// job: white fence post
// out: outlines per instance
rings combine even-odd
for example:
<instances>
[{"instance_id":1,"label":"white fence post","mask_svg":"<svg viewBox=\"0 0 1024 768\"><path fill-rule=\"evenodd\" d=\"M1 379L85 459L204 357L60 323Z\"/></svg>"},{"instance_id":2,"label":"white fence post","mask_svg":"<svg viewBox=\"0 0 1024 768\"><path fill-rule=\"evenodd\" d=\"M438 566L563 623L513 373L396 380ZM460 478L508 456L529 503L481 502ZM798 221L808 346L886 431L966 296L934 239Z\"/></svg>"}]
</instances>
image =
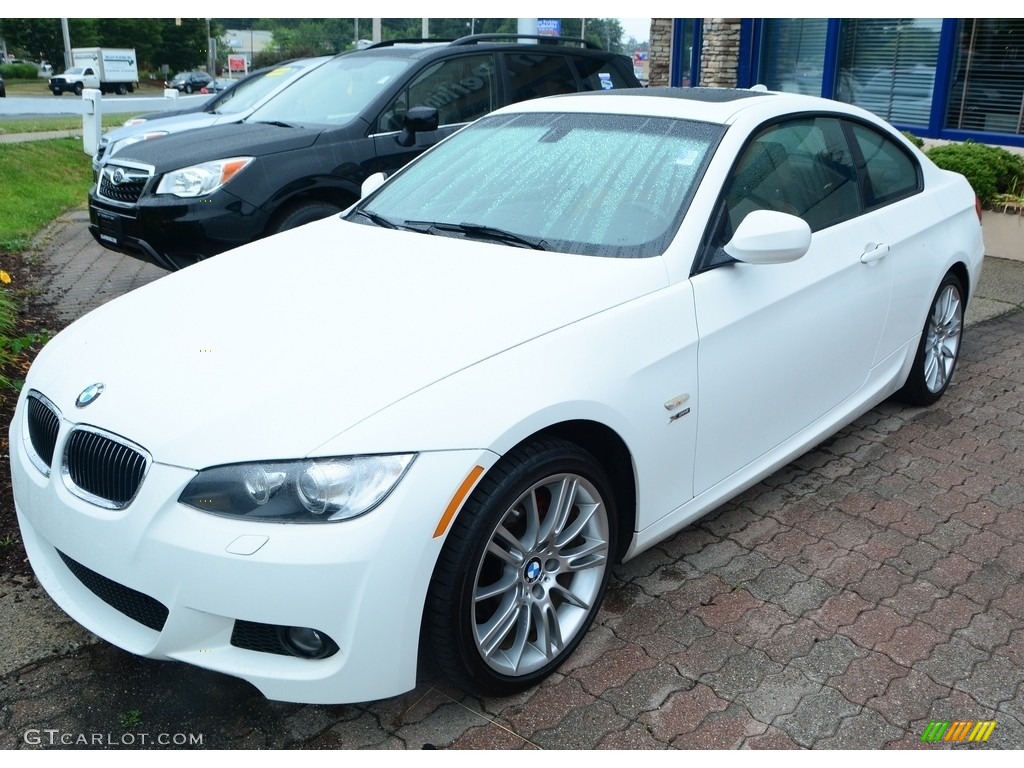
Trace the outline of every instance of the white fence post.
<instances>
[{"instance_id":1,"label":"white fence post","mask_svg":"<svg viewBox=\"0 0 1024 768\"><path fill-rule=\"evenodd\" d=\"M84 89L82 93L83 105L83 151L90 156L95 155L102 132L102 95L99 89Z\"/></svg>"}]
</instances>

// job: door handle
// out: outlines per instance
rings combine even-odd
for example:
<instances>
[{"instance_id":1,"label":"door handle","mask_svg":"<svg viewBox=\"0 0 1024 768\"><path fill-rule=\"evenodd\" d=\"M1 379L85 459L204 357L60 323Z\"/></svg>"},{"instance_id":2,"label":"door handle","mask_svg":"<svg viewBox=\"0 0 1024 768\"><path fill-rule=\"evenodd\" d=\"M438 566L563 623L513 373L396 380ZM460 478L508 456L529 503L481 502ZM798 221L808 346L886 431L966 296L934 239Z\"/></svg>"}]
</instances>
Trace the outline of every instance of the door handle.
<instances>
[{"instance_id":1,"label":"door handle","mask_svg":"<svg viewBox=\"0 0 1024 768\"><path fill-rule=\"evenodd\" d=\"M860 257L860 261L865 264L877 261L885 257L889 252L889 246L883 243L872 246L869 246L869 250L865 251Z\"/></svg>"}]
</instances>

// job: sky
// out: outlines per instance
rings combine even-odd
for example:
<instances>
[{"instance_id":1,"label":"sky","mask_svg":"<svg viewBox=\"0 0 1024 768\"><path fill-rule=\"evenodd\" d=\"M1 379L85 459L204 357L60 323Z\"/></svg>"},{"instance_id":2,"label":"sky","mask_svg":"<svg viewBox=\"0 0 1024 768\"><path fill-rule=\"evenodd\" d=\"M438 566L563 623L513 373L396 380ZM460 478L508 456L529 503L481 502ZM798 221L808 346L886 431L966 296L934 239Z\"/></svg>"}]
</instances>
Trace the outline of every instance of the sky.
<instances>
[{"instance_id":1,"label":"sky","mask_svg":"<svg viewBox=\"0 0 1024 768\"><path fill-rule=\"evenodd\" d=\"M649 40L650 18L619 18L619 21L624 31L624 42L630 37L634 38L639 42L643 42Z\"/></svg>"}]
</instances>

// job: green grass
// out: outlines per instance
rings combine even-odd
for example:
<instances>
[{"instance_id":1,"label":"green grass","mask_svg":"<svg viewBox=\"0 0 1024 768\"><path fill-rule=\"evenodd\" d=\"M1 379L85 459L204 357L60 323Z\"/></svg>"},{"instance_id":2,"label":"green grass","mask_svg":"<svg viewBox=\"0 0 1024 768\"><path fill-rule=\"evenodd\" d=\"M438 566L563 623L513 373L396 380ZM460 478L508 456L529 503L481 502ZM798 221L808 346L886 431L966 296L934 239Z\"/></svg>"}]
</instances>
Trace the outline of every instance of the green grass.
<instances>
[{"instance_id":1,"label":"green grass","mask_svg":"<svg viewBox=\"0 0 1024 768\"><path fill-rule=\"evenodd\" d=\"M39 77L36 81L20 79L5 79L6 88L8 96L33 96L38 95L53 99L57 98L70 100L77 98L72 94L66 93L58 97L51 94L48 88L48 79ZM145 82L135 89L135 95L150 96L160 96L163 92L163 86Z\"/></svg>"},{"instance_id":2,"label":"green grass","mask_svg":"<svg viewBox=\"0 0 1024 768\"><path fill-rule=\"evenodd\" d=\"M32 118L20 120L0 120L0 135L6 134L27 133L60 130L82 130L82 117L74 115L64 115L62 116ZM102 121L104 128L120 127L129 119L138 115L129 113L117 113L103 116Z\"/></svg>"},{"instance_id":3,"label":"green grass","mask_svg":"<svg viewBox=\"0 0 1024 768\"><path fill-rule=\"evenodd\" d=\"M83 152L81 139L59 139L0 145L0 187L3 191L4 204L0 218L0 254L18 252L27 248L35 234L67 209L84 207L91 182L91 158Z\"/></svg>"},{"instance_id":4,"label":"green grass","mask_svg":"<svg viewBox=\"0 0 1024 768\"><path fill-rule=\"evenodd\" d=\"M48 334L33 333L16 337L19 294L25 288L18 284L15 254L28 248L34 235L67 209L84 207L91 180L91 158L83 152L81 139L57 139L0 145L0 189L4 190L3 205L0 211L0 339L0 390L17 389L21 384L19 374L24 350L33 344L44 343Z\"/></svg>"}]
</instances>

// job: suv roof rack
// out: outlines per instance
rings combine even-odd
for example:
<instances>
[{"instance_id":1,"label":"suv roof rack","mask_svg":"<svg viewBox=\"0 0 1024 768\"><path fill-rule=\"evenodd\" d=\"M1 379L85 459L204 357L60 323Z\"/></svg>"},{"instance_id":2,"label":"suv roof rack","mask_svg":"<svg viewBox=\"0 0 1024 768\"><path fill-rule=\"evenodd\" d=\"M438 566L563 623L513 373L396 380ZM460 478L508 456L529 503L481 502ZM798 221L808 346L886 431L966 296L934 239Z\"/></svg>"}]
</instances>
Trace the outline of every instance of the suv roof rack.
<instances>
[{"instance_id":1,"label":"suv roof rack","mask_svg":"<svg viewBox=\"0 0 1024 768\"><path fill-rule=\"evenodd\" d=\"M605 50L588 40L581 38L540 35L531 35L512 33L488 33L468 35L458 38L451 43L452 46L470 45L480 42L491 42L505 40L514 42L520 40L533 40L543 43L553 45L571 43L579 44L588 49Z\"/></svg>"},{"instance_id":2,"label":"suv roof rack","mask_svg":"<svg viewBox=\"0 0 1024 768\"><path fill-rule=\"evenodd\" d=\"M456 42L451 38L402 38L385 40L370 45L360 50L366 50L393 46L401 44L443 44Z\"/></svg>"}]
</instances>

